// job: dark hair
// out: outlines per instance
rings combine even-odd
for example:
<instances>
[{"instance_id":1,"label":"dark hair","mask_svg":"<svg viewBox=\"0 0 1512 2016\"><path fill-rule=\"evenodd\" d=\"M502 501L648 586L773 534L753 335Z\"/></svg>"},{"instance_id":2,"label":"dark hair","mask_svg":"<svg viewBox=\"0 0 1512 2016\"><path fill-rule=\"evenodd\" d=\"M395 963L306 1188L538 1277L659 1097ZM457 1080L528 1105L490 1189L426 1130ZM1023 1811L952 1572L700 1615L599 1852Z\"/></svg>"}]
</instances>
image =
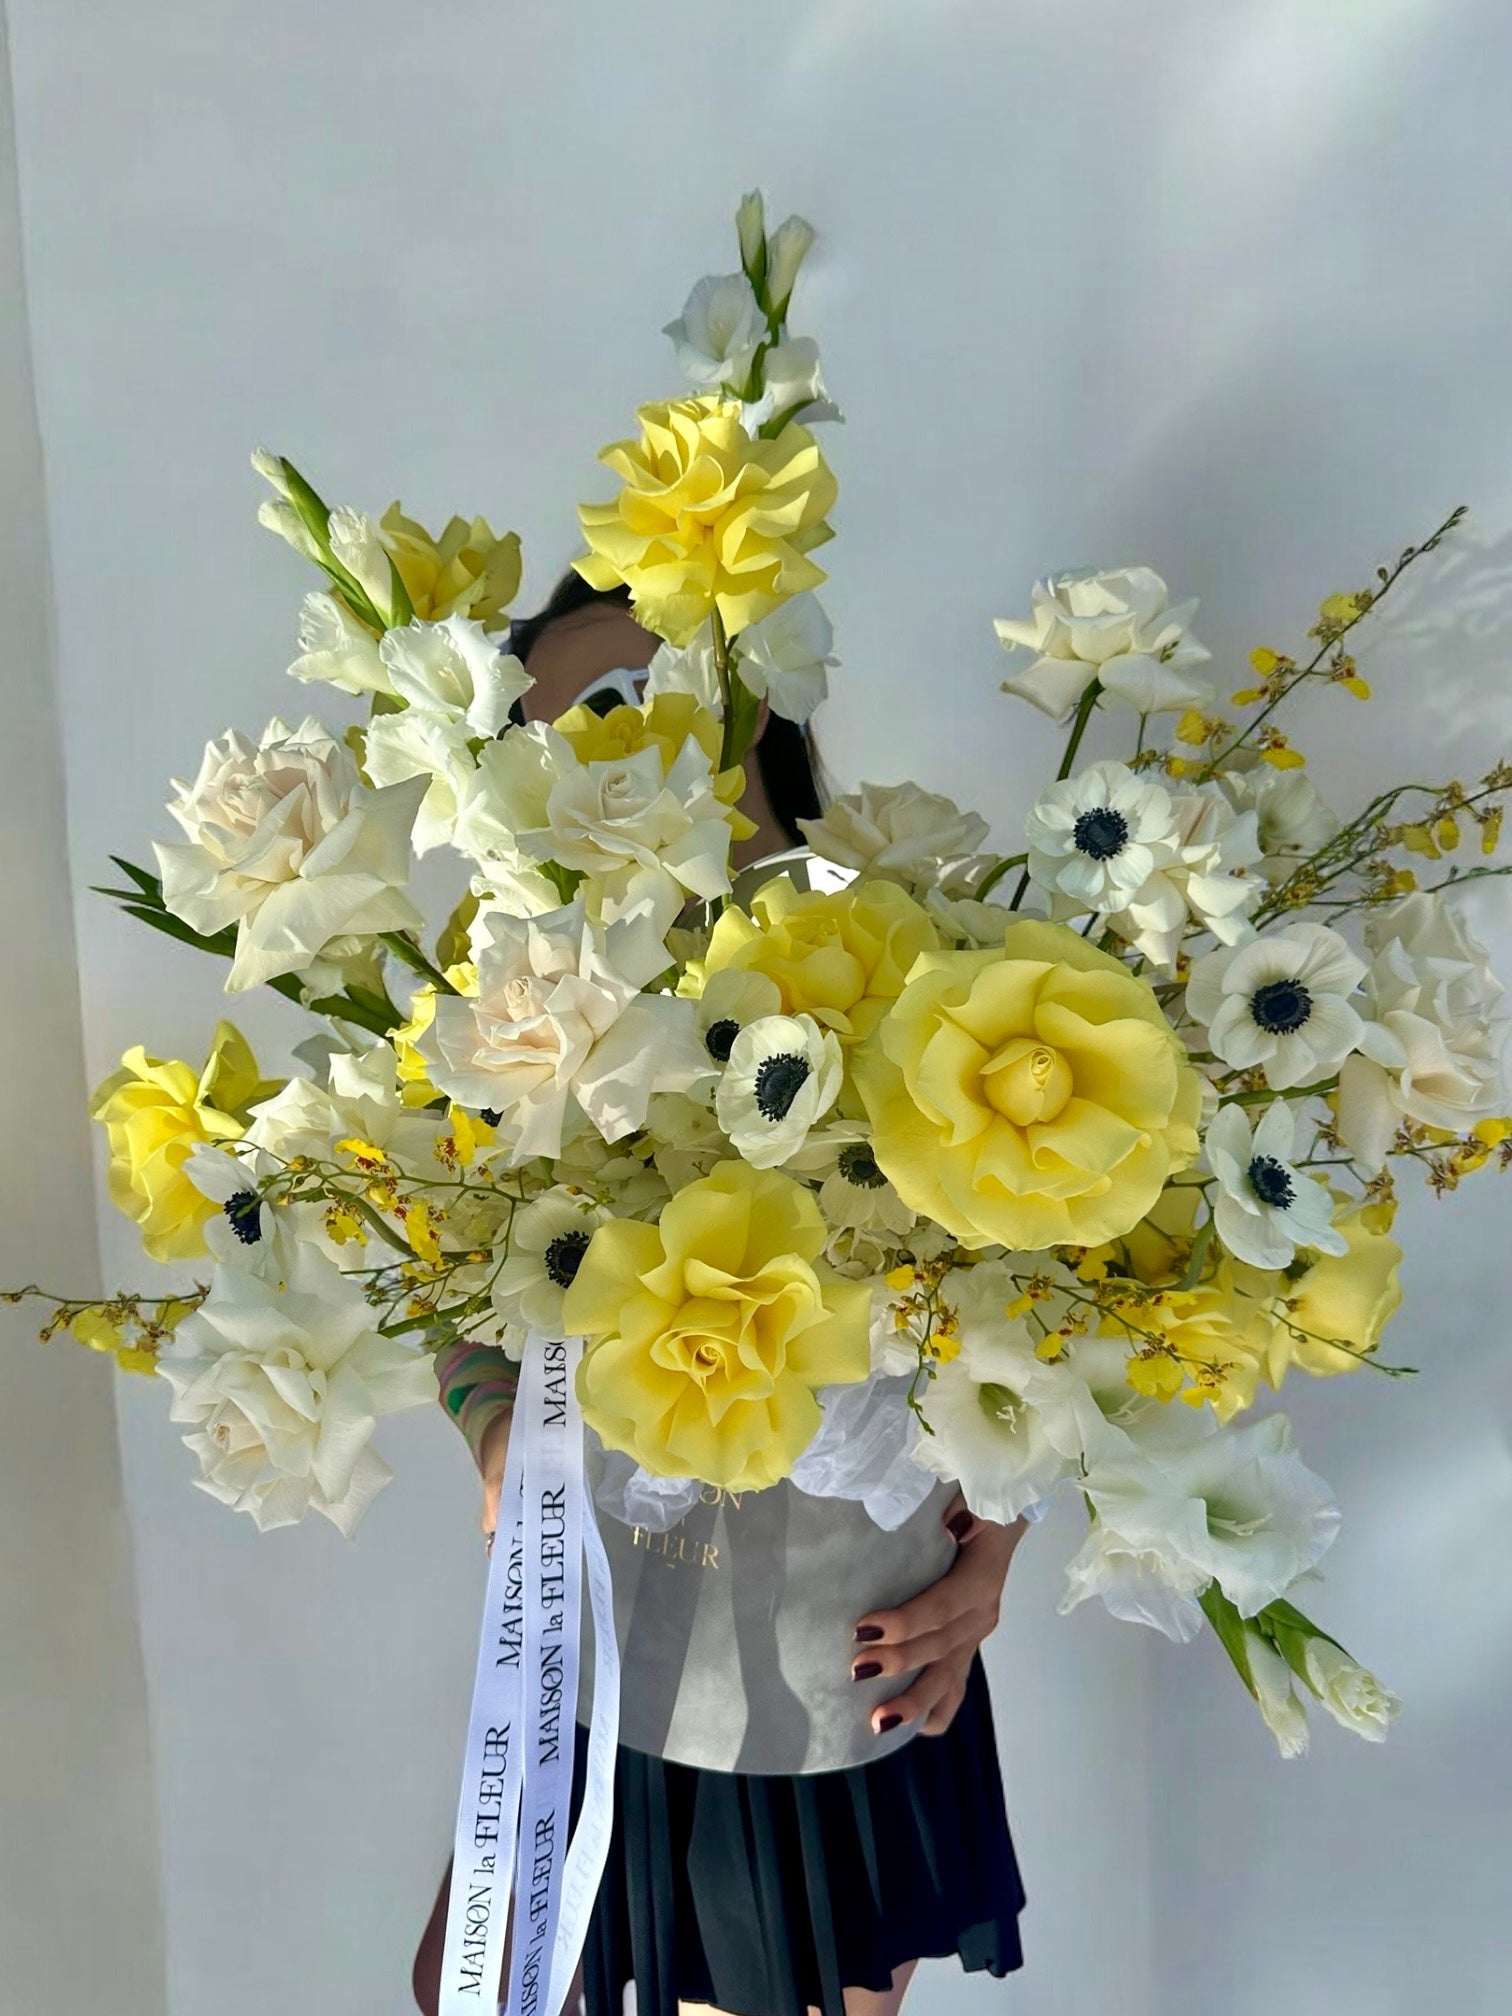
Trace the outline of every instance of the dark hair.
<instances>
[{"instance_id":1,"label":"dark hair","mask_svg":"<svg viewBox=\"0 0 1512 2016\"><path fill-rule=\"evenodd\" d=\"M823 810L819 793L820 760L810 730L770 712L755 754L761 782L773 814L793 846L806 844L797 820L819 818ZM629 591L623 584L606 590L595 590L574 571L567 572L556 585L546 603L534 616L512 622L507 647L524 665L548 626L592 605L603 604L631 610ZM523 722L523 709L517 701L511 717Z\"/></svg>"}]
</instances>

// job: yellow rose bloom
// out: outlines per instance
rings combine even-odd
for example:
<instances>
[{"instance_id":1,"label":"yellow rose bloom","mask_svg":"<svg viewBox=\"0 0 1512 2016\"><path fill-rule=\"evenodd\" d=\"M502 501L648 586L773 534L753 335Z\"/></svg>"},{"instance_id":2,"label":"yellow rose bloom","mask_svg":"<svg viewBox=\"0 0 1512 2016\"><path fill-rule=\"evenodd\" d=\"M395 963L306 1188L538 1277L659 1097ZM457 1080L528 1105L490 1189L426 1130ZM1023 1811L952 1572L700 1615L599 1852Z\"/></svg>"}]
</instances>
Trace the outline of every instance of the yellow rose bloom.
<instances>
[{"instance_id":1,"label":"yellow rose bloom","mask_svg":"<svg viewBox=\"0 0 1512 2016\"><path fill-rule=\"evenodd\" d=\"M770 442L746 434L738 404L710 395L647 405L638 410L641 438L613 443L599 457L624 484L612 502L578 507L589 553L573 564L597 590L627 584L639 622L675 646L687 645L715 608L731 637L792 596L820 585L827 576L806 555L833 535L825 517L837 497L837 484L811 432L791 422Z\"/></svg>"},{"instance_id":2,"label":"yellow rose bloom","mask_svg":"<svg viewBox=\"0 0 1512 2016\"><path fill-rule=\"evenodd\" d=\"M261 1081L250 1046L232 1023L220 1022L205 1066L198 1071L186 1061L151 1059L140 1045L124 1053L122 1068L95 1088L90 1114L105 1127L109 1146L108 1187L112 1203L139 1226L147 1256L161 1263L196 1258L206 1251L202 1228L218 1207L181 1173L189 1154L200 1144L237 1139L245 1132L247 1109L276 1092L283 1081Z\"/></svg>"},{"instance_id":3,"label":"yellow rose bloom","mask_svg":"<svg viewBox=\"0 0 1512 2016\"><path fill-rule=\"evenodd\" d=\"M386 510L380 522L384 542L398 570L417 618L437 622L457 612L491 630L502 628L504 612L517 593L521 576L520 540L513 531L497 538L483 517L468 522L454 515L438 539L403 514L397 501Z\"/></svg>"},{"instance_id":4,"label":"yellow rose bloom","mask_svg":"<svg viewBox=\"0 0 1512 2016\"><path fill-rule=\"evenodd\" d=\"M870 1285L842 1279L820 1260L827 1232L814 1196L790 1177L731 1160L674 1194L656 1225L616 1219L596 1229L563 1303L563 1327L590 1340L576 1382L585 1418L607 1446L627 1452L654 1475L695 1477L730 1490L761 1489L787 1475L816 1432L822 1415L814 1389L864 1379L869 1371Z\"/></svg>"},{"instance_id":5,"label":"yellow rose bloom","mask_svg":"<svg viewBox=\"0 0 1512 2016\"><path fill-rule=\"evenodd\" d=\"M1314 1376L1330 1376L1359 1369L1361 1354L1374 1351L1403 1298L1397 1271L1404 1253L1390 1234L1391 1207L1366 1205L1336 1220L1336 1226L1348 1242L1348 1251L1340 1256L1321 1255L1295 1281L1279 1283L1287 1307L1277 1307L1265 1360L1266 1378L1278 1389L1290 1364ZM1349 1349L1330 1342L1336 1338Z\"/></svg>"},{"instance_id":6,"label":"yellow rose bloom","mask_svg":"<svg viewBox=\"0 0 1512 2016\"><path fill-rule=\"evenodd\" d=\"M1102 1243L1127 1233L1152 1209L1169 1176L1196 1158L1202 1085L1147 984L1064 926L1026 921L1006 928L1003 949L925 953L900 996L853 1062L854 1079L873 1124L876 1162L910 1208L928 1216L970 1247L997 1243L1016 1250Z\"/></svg>"},{"instance_id":7,"label":"yellow rose bloom","mask_svg":"<svg viewBox=\"0 0 1512 2016\"><path fill-rule=\"evenodd\" d=\"M940 939L924 909L897 884L865 881L834 892L799 891L785 875L765 884L752 899L750 915L732 905L717 919L705 959L690 965L682 991L699 993L714 973L731 969L763 974L777 986L783 1015L808 1014L848 1049L870 1035L901 991L920 954L937 951Z\"/></svg>"},{"instance_id":8,"label":"yellow rose bloom","mask_svg":"<svg viewBox=\"0 0 1512 2016\"><path fill-rule=\"evenodd\" d=\"M691 694L670 692L656 695L640 705L622 704L601 715L588 705L577 705L555 720L551 726L567 740L581 763L618 762L652 746L659 752L664 776L669 773L690 738L704 753L712 769L714 794L731 809L730 821L734 840L744 840L756 831L755 823L734 809L746 786L744 764L735 764L721 772L717 768L722 748L722 724Z\"/></svg>"}]
</instances>

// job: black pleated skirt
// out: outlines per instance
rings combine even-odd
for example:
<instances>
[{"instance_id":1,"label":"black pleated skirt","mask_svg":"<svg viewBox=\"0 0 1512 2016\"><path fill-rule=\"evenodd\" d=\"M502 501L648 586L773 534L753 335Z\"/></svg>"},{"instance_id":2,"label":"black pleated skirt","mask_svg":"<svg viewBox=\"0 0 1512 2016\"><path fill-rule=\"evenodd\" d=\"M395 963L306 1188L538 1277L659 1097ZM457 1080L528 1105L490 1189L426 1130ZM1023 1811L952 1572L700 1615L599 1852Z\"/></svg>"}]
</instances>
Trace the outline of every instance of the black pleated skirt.
<instances>
[{"instance_id":1,"label":"black pleated skirt","mask_svg":"<svg viewBox=\"0 0 1512 2016\"><path fill-rule=\"evenodd\" d=\"M810 2007L841 2016L845 1986L885 1990L900 1964L925 1957L957 1956L965 1969L1003 1976L1023 1964L1017 1924L1025 1899L1007 1822L985 1673L976 1660L963 1704L945 1736L922 1737L876 1762L837 1772L778 1777L703 1771L621 1748L617 1761L612 1844L583 1959L587 2016L621 2016L624 1986L635 1981L638 2016L677 2016L678 1999L709 2003L733 2016L803 2016ZM581 1790L587 1733L579 1730L576 1792Z\"/></svg>"}]
</instances>

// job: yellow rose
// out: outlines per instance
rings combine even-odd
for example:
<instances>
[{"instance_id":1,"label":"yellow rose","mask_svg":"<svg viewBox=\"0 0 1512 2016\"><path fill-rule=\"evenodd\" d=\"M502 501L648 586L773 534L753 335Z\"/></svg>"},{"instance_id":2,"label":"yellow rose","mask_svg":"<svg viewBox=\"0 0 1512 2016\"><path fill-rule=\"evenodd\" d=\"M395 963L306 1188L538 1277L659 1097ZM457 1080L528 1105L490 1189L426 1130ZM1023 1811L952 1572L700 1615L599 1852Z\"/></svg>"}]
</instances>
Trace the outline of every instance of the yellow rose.
<instances>
[{"instance_id":1,"label":"yellow rose","mask_svg":"<svg viewBox=\"0 0 1512 2016\"><path fill-rule=\"evenodd\" d=\"M521 575L520 540L513 531L497 538L482 517L469 522L453 516L437 541L419 524L405 516L396 502L384 513L380 522L385 544L402 579L416 617L436 622L456 612L492 631L503 627L503 613L518 591Z\"/></svg>"},{"instance_id":2,"label":"yellow rose","mask_svg":"<svg viewBox=\"0 0 1512 2016\"><path fill-rule=\"evenodd\" d=\"M598 458L623 479L623 488L612 502L578 507L589 552L574 565L595 589L628 584L639 622L676 646L687 645L715 607L731 637L769 613L785 599L823 583L826 574L805 556L833 535L825 520L838 488L811 432L791 422L770 442L746 434L738 405L712 394L639 408L641 438L611 444Z\"/></svg>"},{"instance_id":3,"label":"yellow rose","mask_svg":"<svg viewBox=\"0 0 1512 2016\"><path fill-rule=\"evenodd\" d=\"M868 881L829 893L800 891L784 876L765 884L753 897L750 915L732 905L717 920L705 958L690 968L686 991L701 991L710 976L725 969L759 973L774 982L781 998L779 1011L790 1016L806 1012L848 1048L868 1037L900 993L919 955L938 949L938 934L924 909L897 884Z\"/></svg>"},{"instance_id":4,"label":"yellow rose","mask_svg":"<svg viewBox=\"0 0 1512 2016\"><path fill-rule=\"evenodd\" d=\"M389 1038L396 1055L396 1075L402 1104L407 1108L423 1108L445 1096L428 1079L429 1064L418 1045L434 1021L437 991L433 983L426 982L416 989L410 1000L408 1019L390 1032ZM445 976L458 993L470 997L476 996L478 989L476 968L469 960L445 966Z\"/></svg>"},{"instance_id":5,"label":"yellow rose","mask_svg":"<svg viewBox=\"0 0 1512 2016\"><path fill-rule=\"evenodd\" d=\"M151 1059L139 1045L124 1054L122 1068L97 1087L89 1110L106 1129L109 1146L108 1187L113 1204L139 1226L148 1257L161 1262L190 1259L206 1252L201 1228L218 1207L181 1173L191 1150L204 1143L237 1139L245 1132L247 1109L276 1092L283 1081L260 1081L251 1048L234 1025L219 1022L209 1057L200 1072L185 1061Z\"/></svg>"},{"instance_id":6,"label":"yellow rose","mask_svg":"<svg viewBox=\"0 0 1512 2016\"><path fill-rule=\"evenodd\" d=\"M1003 949L925 953L900 996L853 1062L855 1080L873 1125L875 1158L904 1201L972 1247L998 1243L1016 1250L1101 1243L1127 1233L1151 1210L1169 1176L1196 1156L1202 1085L1147 984L1064 926L1027 921L1007 927Z\"/></svg>"},{"instance_id":7,"label":"yellow rose","mask_svg":"<svg viewBox=\"0 0 1512 2016\"><path fill-rule=\"evenodd\" d=\"M1390 1206L1366 1205L1336 1220L1336 1227L1348 1241L1348 1250L1341 1256L1321 1255L1292 1283L1280 1282L1287 1307L1278 1306L1264 1365L1268 1381L1279 1389L1289 1364L1315 1376L1330 1376L1358 1369L1362 1354L1374 1351L1403 1298L1398 1276L1403 1249L1388 1233L1393 1213ZM1339 1339L1348 1349L1327 1340Z\"/></svg>"},{"instance_id":8,"label":"yellow rose","mask_svg":"<svg viewBox=\"0 0 1512 2016\"><path fill-rule=\"evenodd\" d=\"M827 1232L814 1196L790 1177L732 1160L684 1187L667 1204L657 1225L614 1219L596 1230L563 1303L563 1326L590 1341L577 1380L584 1416L607 1446L627 1452L653 1474L695 1477L730 1490L760 1489L785 1477L820 1425L816 1388L862 1380L869 1371L870 1285L843 1280L820 1260Z\"/></svg>"}]
</instances>

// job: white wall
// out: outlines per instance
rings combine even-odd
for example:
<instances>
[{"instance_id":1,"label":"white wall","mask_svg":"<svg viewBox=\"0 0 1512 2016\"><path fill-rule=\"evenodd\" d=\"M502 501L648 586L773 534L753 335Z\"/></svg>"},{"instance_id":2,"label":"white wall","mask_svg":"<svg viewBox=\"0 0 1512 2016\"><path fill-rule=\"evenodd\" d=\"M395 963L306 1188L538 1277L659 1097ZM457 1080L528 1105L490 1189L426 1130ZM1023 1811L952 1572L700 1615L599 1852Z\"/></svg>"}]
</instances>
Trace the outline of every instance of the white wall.
<instances>
[{"instance_id":1,"label":"white wall","mask_svg":"<svg viewBox=\"0 0 1512 2016\"><path fill-rule=\"evenodd\" d=\"M1022 607L1036 572L1145 558L1204 604L1200 633L1231 666L1254 641L1295 641L1323 592L1355 583L1464 497L1480 511L1471 621L1436 631L1420 596L1377 661L1382 703L1320 707L1312 742L1343 802L1406 765L1471 770L1509 720L1502 585L1512 498L1506 8L1493 0L1058 0L1054 7L971 0L569 7L219 0L11 0L32 321L49 485L75 880L162 831L163 782L217 729L300 703L285 679L298 570L255 526L246 448L263 439L294 454L334 498L487 512L526 535L529 604L574 549L572 503L601 492L592 453L674 378L659 330L697 274L726 260L732 202L756 180L827 232L801 300L851 422L833 449L843 487L829 596L845 662L822 733L840 777L916 775L1013 825L1051 747L1045 727L1001 698L989 617ZM1479 1193L1424 1214L1396 1351L1426 1368L1410 1392L1370 1379L1302 1395L1296 1412L1356 1519L1333 1558L1327 1613L1412 1699L1384 1754L1321 1737L1312 1763L1282 1768L1207 1644L1178 1655L1089 1616L1054 1620L1057 1544L1026 1548L994 1661L1013 1808L1031 1894L1028 1973L1014 1986L933 1979L918 2009L1183 2016L1285 2005L1343 2016L1489 2006L1497 1836L1509 1817L1488 1770L1509 1627L1491 1552L1509 1482L1490 1407L1501 1342L1490 1178ZM437 1423L403 1420L386 1439L402 1473L348 1550L324 1529L263 1538L194 1492L155 1392L130 1389L121 1420L157 1736L173 2014L403 2010L403 1969L442 1850L481 1566L466 1466ZM103 1073L127 1043L192 1050L220 1009L213 973L78 898L89 1069ZM274 1060L299 1023L275 1000L247 1018ZM104 1227L110 1273L139 1272L125 1227ZM326 1819L339 1809L362 1850L333 1864ZM1507 947L1506 905L1480 908Z\"/></svg>"},{"instance_id":2,"label":"white wall","mask_svg":"<svg viewBox=\"0 0 1512 2016\"><path fill-rule=\"evenodd\" d=\"M146 1695L111 1380L98 1359L66 1340L39 1347L40 1305L0 1307L0 2016L43 2016L67 2008L133 2016L165 2016L165 1986L156 1804L148 1744ZM0 1112L0 1285L37 1281L91 1293L99 1273L63 800L63 763L50 654L50 587L43 482L26 324L4 15L0 6L0 455L9 505L0 528L0 598L5 633L0 665L5 727L0 736L0 941L5 945L4 1090Z\"/></svg>"}]
</instances>

